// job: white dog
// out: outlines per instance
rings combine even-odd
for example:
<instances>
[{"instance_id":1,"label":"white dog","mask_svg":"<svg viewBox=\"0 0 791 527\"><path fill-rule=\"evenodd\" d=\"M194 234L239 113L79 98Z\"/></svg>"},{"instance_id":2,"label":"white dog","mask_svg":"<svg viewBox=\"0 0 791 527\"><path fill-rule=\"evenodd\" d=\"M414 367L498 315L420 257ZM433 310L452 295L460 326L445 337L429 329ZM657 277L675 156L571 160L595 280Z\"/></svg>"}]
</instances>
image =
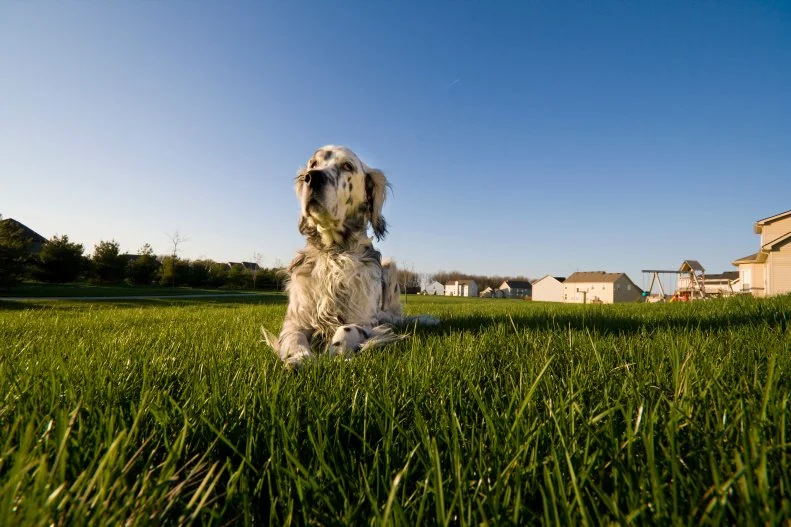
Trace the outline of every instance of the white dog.
<instances>
[{"instance_id":1,"label":"white dog","mask_svg":"<svg viewBox=\"0 0 791 527\"><path fill-rule=\"evenodd\" d=\"M389 184L383 172L366 166L349 148L330 145L318 149L297 176L295 190L301 204L299 232L307 238L307 246L299 252L288 268L289 280L286 289L290 300L279 339L262 328L265 340L290 368L312 357L311 342L325 342L331 354L349 354L404 338L392 331L392 324L415 322L435 324L439 321L429 316L402 318L396 266L393 262L382 260L367 233L369 223L378 241L386 235L387 227L382 210Z\"/></svg>"}]
</instances>

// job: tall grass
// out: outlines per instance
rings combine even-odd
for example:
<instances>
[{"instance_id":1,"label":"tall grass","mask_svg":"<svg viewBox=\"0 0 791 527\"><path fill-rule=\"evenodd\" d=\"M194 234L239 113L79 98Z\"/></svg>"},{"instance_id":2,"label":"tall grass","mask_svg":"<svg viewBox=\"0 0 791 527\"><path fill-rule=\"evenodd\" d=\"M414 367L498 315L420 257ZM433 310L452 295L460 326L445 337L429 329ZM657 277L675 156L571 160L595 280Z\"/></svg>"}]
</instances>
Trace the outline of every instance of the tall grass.
<instances>
[{"instance_id":1,"label":"tall grass","mask_svg":"<svg viewBox=\"0 0 791 527\"><path fill-rule=\"evenodd\" d=\"M409 328L413 338L349 361L324 358L300 372L287 372L259 340L259 326L278 332L286 299L267 295L259 298L77 304L0 303L0 524L146 523L403 524L574 524L629 523L778 524L791 519L791 429L789 409L791 386L791 299L731 299L683 305L564 306L513 301L409 298L409 311L436 314L444 320L437 328Z\"/></svg>"}]
</instances>

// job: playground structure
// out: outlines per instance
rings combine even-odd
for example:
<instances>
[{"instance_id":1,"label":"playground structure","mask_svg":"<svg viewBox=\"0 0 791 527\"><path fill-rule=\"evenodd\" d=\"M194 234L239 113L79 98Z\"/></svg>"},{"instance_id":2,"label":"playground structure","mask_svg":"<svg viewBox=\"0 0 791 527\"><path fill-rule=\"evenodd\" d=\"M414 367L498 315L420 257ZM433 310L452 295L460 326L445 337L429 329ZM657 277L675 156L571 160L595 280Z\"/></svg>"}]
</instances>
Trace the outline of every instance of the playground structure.
<instances>
[{"instance_id":1,"label":"playground structure","mask_svg":"<svg viewBox=\"0 0 791 527\"><path fill-rule=\"evenodd\" d=\"M667 301L671 302L696 300L706 298L705 279L705 270L697 260L685 260L678 270L664 270L650 269L642 270L643 276L651 275L651 281L648 289L644 290L643 295L648 303L661 302ZM664 275L667 282L667 275L675 276L677 280L676 288L671 297L666 292L662 279ZM659 287L659 295L653 295L655 285Z\"/></svg>"}]
</instances>

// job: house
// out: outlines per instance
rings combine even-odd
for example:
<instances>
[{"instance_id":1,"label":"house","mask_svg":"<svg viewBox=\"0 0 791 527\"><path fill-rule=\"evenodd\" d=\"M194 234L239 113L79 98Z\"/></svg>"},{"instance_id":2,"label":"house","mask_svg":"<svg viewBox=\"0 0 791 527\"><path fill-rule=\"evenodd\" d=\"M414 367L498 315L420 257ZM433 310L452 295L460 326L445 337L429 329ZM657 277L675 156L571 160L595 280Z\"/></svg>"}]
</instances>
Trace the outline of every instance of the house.
<instances>
[{"instance_id":1,"label":"house","mask_svg":"<svg viewBox=\"0 0 791 527\"><path fill-rule=\"evenodd\" d=\"M503 298L507 296L506 292L502 290L498 289L494 289L490 286L489 286L478 294L483 298Z\"/></svg>"},{"instance_id":2,"label":"house","mask_svg":"<svg viewBox=\"0 0 791 527\"><path fill-rule=\"evenodd\" d=\"M454 281L449 281L444 285L445 296L453 296L474 297L478 297L478 286L474 280L452 280Z\"/></svg>"},{"instance_id":3,"label":"house","mask_svg":"<svg viewBox=\"0 0 791 527\"><path fill-rule=\"evenodd\" d=\"M575 272L563 282L563 301L567 303L618 303L639 301L642 297L642 290L624 273L609 273L602 271L594 272Z\"/></svg>"},{"instance_id":4,"label":"house","mask_svg":"<svg viewBox=\"0 0 791 527\"><path fill-rule=\"evenodd\" d=\"M741 291L757 296L769 296L791 292L791 210L759 220L754 225L754 233L760 235L760 247L758 252L735 260L731 263L738 268Z\"/></svg>"},{"instance_id":5,"label":"house","mask_svg":"<svg viewBox=\"0 0 791 527\"><path fill-rule=\"evenodd\" d=\"M12 226L22 230L22 236L30 240L28 247L29 254L38 254L41 250L42 246L47 240L47 239L20 222L12 218L7 218L5 219L0 219L4 223L8 223Z\"/></svg>"},{"instance_id":6,"label":"house","mask_svg":"<svg viewBox=\"0 0 791 527\"><path fill-rule=\"evenodd\" d=\"M259 271L263 269L256 263L252 262L248 262L242 261L244 262L228 262L227 265L228 269L235 267L240 266L244 268L245 270L253 272L254 271Z\"/></svg>"},{"instance_id":7,"label":"house","mask_svg":"<svg viewBox=\"0 0 791 527\"><path fill-rule=\"evenodd\" d=\"M445 286L441 283L435 280L428 284L424 289L425 293L428 295L436 296L437 295L445 295Z\"/></svg>"},{"instance_id":8,"label":"house","mask_svg":"<svg viewBox=\"0 0 791 527\"><path fill-rule=\"evenodd\" d=\"M506 280L500 285L499 290L503 291L506 297L515 298L520 298L532 296L532 285L529 281L523 280Z\"/></svg>"},{"instance_id":9,"label":"house","mask_svg":"<svg viewBox=\"0 0 791 527\"><path fill-rule=\"evenodd\" d=\"M740 290L740 277L738 271L729 271L719 274L710 274L705 276L704 288L707 295L724 296L732 294Z\"/></svg>"},{"instance_id":10,"label":"house","mask_svg":"<svg viewBox=\"0 0 791 527\"><path fill-rule=\"evenodd\" d=\"M563 302L564 289L563 282L567 279L564 277L554 277L550 275L546 275L532 283L532 301Z\"/></svg>"}]
</instances>

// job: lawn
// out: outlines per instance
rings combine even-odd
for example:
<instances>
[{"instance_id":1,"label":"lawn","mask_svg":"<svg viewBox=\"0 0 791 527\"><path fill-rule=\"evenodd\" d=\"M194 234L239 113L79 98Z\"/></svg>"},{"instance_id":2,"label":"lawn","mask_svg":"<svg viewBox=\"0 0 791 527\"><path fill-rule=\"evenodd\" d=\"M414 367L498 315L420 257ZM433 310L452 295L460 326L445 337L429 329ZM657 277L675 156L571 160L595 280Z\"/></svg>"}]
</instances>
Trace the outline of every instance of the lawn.
<instances>
[{"instance_id":1,"label":"lawn","mask_svg":"<svg viewBox=\"0 0 791 527\"><path fill-rule=\"evenodd\" d=\"M34 298L49 297L106 297L129 296L160 296L220 294L229 293L252 292L245 291L222 289L205 289L186 287L146 286L129 286L125 285L111 286L101 286L82 283L66 284L53 284L26 282L14 286L6 290L0 290L0 301L4 297L30 297Z\"/></svg>"},{"instance_id":2,"label":"lawn","mask_svg":"<svg viewBox=\"0 0 791 527\"><path fill-rule=\"evenodd\" d=\"M261 325L277 333L286 307L283 295L265 295L254 298L227 298L88 302L0 302L0 524L116 524L237 523L277 524L604 524L781 524L791 519L791 328L791 297L762 300L739 298L676 305L551 305L519 301L409 297L407 311L441 316L438 328L417 328L409 340L345 361L324 357L299 372L286 372L258 336Z\"/></svg>"}]
</instances>

